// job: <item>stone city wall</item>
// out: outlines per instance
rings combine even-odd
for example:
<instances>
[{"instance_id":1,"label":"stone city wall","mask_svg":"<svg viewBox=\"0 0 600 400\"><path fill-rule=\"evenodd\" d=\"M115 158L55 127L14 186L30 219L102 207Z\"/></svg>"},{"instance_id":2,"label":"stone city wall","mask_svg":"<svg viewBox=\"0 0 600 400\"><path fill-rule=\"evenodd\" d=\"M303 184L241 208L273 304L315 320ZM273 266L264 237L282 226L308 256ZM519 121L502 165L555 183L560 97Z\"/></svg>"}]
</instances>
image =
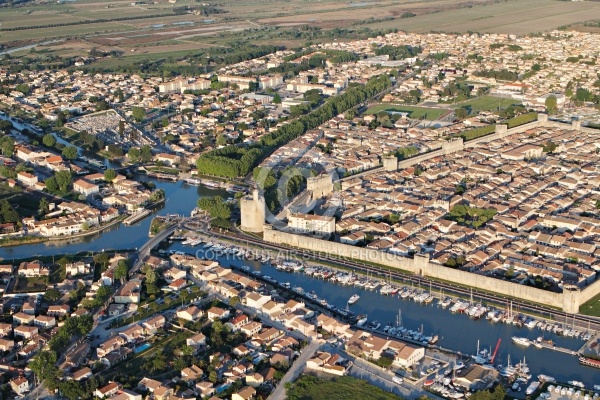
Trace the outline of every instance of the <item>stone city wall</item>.
<instances>
[{"instance_id":1,"label":"stone city wall","mask_svg":"<svg viewBox=\"0 0 600 400\"><path fill-rule=\"evenodd\" d=\"M562 309L567 312L578 312L579 301L566 300L563 294L546 291L464 271L454 269L430 262L427 256L416 256L412 258L405 257L372 249L353 246L275 230L270 227L266 226L264 231L263 238L267 242L287 245L311 251L375 263L419 275L469 286L527 301L544 304Z\"/></svg>"}]
</instances>

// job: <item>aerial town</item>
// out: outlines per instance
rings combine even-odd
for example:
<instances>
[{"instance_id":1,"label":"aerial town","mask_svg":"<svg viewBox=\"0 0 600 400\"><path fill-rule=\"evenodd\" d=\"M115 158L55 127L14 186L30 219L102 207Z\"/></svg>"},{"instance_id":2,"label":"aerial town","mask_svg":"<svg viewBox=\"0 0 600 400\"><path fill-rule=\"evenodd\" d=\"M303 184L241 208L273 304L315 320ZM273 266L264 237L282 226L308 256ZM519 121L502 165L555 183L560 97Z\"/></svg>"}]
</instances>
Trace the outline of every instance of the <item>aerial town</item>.
<instances>
[{"instance_id":1,"label":"aerial town","mask_svg":"<svg viewBox=\"0 0 600 400\"><path fill-rule=\"evenodd\" d=\"M599 34L556 29L539 35L419 33L398 32L366 39L312 44L300 50L281 50L193 76L166 77L132 73L87 73L84 62L72 69L0 70L0 225L1 263L0 374L3 398L47 398L127 400L231 399L236 400L302 398L302 387L330 382L351 385L349 379L362 380L387 399L453 398L590 399L600 398L600 282L600 95Z\"/></svg>"}]
</instances>

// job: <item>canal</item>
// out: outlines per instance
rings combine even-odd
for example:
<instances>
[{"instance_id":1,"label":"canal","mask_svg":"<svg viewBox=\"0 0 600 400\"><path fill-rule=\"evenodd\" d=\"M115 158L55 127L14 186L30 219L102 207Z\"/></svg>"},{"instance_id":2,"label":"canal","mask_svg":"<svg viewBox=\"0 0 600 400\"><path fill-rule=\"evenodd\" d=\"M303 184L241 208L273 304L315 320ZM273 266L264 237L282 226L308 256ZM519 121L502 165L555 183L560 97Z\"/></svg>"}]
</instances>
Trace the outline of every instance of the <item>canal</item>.
<instances>
[{"instance_id":1,"label":"canal","mask_svg":"<svg viewBox=\"0 0 600 400\"><path fill-rule=\"evenodd\" d=\"M215 257L225 266L237 266L246 265L281 282L289 282L292 287L301 286L307 293L314 290L320 298L337 307L344 308L349 298L355 293L360 295L360 300L349 308L357 315L367 314L369 321L378 320L383 325L395 325L397 316L401 314L403 327L413 330L422 330L426 335L436 334L440 337L439 346L459 351L466 356L476 353L478 340L481 349L494 350L498 339L502 339L494 364L506 365L508 355L513 365L524 358L531 369L532 379L536 379L538 373L553 376L560 382L575 380L582 381L588 388L592 388L593 384L600 384L600 370L580 365L577 357L548 349L538 349L533 346L525 348L512 342L511 336L519 336L534 339L541 337L552 340L556 346L577 350L584 344L582 340L561 336L545 331L501 323L493 323L484 319L474 320L463 314L454 314L438 305L437 299L427 305L394 296L384 296L377 292L351 286L346 286L311 277L302 273L290 273L277 270L273 266L255 261L243 260L230 255ZM193 248L175 241L169 248L203 256L202 247ZM564 325L566 321L556 321Z\"/></svg>"},{"instance_id":2,"label":"canal","mask_svg":"<svg viewBox=\"0 0 600 400\"><path fill-rule=\"evenodd\" d=\"M140 175L135 178L140 181L150 180L156 184L157 188L164 189L167 201L163 205L156 209L154 213L146 218L130 226L120 224L97 234L80 238L52 241L36 244L13 246L0 248L0 257L6 260L37 256L71 253L82 251L98 251L114 249L132 249L140 247L148 240L148 234L151 221L155 215L176 214L183 214L188 216L195 207L199 198L209 196L220 196L227 198L231 195L222 189L210 189L203 186L194 186L188 185L181 181L175 182L159 181Z\"/></svg>"}]
</instances>

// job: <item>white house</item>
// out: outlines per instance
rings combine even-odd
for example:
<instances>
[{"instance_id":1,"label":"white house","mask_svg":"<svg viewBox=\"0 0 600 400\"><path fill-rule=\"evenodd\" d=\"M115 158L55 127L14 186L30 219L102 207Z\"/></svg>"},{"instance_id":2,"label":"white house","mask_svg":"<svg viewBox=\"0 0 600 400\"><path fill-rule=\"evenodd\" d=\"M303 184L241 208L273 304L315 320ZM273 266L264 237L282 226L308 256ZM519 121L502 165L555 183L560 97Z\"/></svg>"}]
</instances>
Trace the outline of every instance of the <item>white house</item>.
<instances>
[{"instance_id":1,"label":"white house","mask_svg":"<svg viewBox=\"0 0 600 400\"><path fill-rule=\"evenodd\" d=\"M17 175L17 180L21 183L26 186L34 186L38 181L38 177L27 172L19 172Z\"/></svg>"},{"instance_id":2,"label":"white house","mask_svg":"<svg viewBox=\"0 0 600 400\"><path fill-rule=\"evenodd\" d=\"M75 192L83 194L87 196L97 193L99 193L100 189L99 186L93 183L87 181L83 179L77 179L73 184L73 188Z\"/></svg>"}]
</instances>

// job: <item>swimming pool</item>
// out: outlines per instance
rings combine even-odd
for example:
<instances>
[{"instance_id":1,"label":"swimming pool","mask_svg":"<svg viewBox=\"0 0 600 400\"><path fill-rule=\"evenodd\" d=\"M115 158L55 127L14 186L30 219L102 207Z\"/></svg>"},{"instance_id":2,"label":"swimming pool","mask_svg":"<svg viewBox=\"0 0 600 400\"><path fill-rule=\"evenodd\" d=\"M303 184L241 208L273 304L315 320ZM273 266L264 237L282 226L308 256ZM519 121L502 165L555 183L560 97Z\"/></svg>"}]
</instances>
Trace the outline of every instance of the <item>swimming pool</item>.
<instances>
[{"instance_id":1,"label":"swimming pool","mask_svg":"<svg viewBox=\"0 0 600 400\"><path fill-rule=\"evenodd\" d=\"M140 346L135 348L134 349L134 353L136 354L144 351L151 347L151 344L149 343L145 343Z\"/></svg>"}]
</instances>

